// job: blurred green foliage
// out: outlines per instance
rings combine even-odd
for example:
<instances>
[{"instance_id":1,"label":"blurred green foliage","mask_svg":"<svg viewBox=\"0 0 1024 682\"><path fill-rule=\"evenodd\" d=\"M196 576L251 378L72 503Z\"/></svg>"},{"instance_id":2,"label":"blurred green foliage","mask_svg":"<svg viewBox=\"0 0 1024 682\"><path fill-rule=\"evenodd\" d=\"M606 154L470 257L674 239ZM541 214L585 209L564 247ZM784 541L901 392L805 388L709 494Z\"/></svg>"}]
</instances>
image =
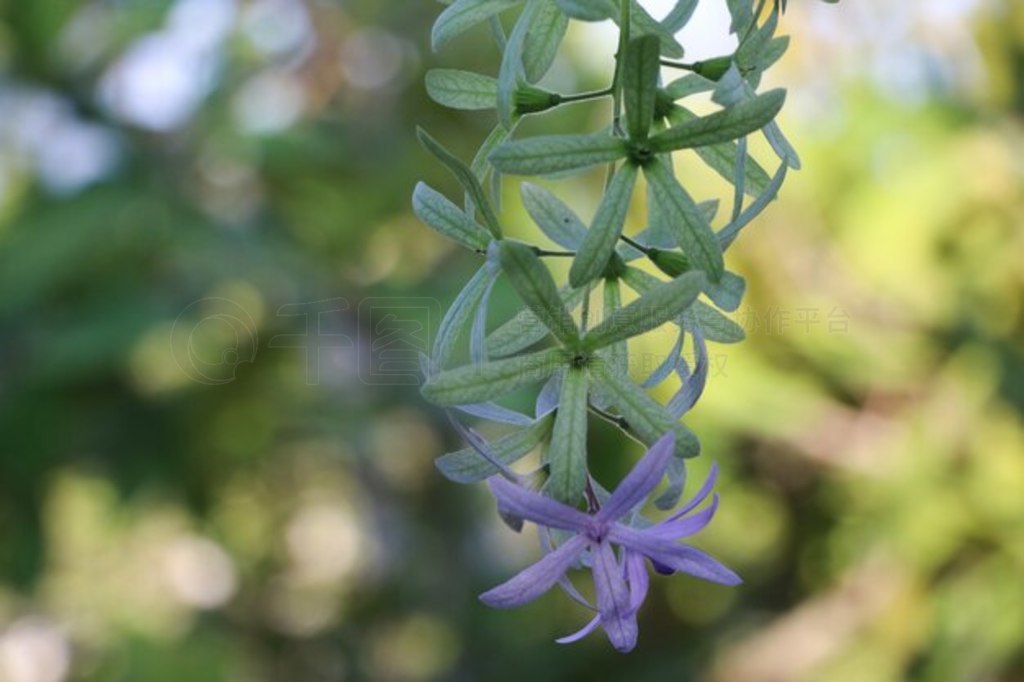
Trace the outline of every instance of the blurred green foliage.
<instances>
[{"instance_id":1,"label":"blurred green foliage","mask_svg":"<svg viewBox=\"0 0 1024 682\"><path fill-rule=\"evenodd\" d=\"M736 316L751 336L745 345L715 348L709 389L691 424L706 443L694 479L715 459L724 467L723 506L704 543L747 578L738 592L683 578L655 581L636 654L620 658L598 637L567 650L551 643L586 617L556 594L516 613L489 612L475 596L536 556L536 545L498 525L483 490L454 487L434 472L431 459L456 443L439 414L423 405L415 386L364 381L376 334L360 314L360 302L377 297L451 299L476 264L416 223L407 205L411 186L422 177L456 197L454 183L413 144L417 122L465 156L487 132L487 116L451 114L428 102L420 82L425 67L495 61L484 33L435 58L424 50L435 3L188 0L176 2L0 2L0 671L2 682L113 681L562 680L883 681L1016 680L1024 677L1024 180L1024 7L1012 0L931 13L921 5L866 2L816 8L792 2L785 23L796 39L782 72L794 98L788 126L806 163L764 220L738 243L731 267L749 278L751 303ZM343 308L313 319L343 343L321 350L311 375L307 349L290 347L310 318L287 313L298 304L300 312ZM599 87L607 74L589 72L595 35L580 33L573 69L555 69L561 85ZM639 448L600 427L591 439L608 474L624 471ZM593 209L599 177L566 180L582 208ZM558 115L566 130L585 128L599 118L586 107ZM528 224L510 186L505 210L520 231ZM651 333L640 348L655 353L667 339ZM571 83L574 70L593 82Z\"/></svg>"}]
</instances>

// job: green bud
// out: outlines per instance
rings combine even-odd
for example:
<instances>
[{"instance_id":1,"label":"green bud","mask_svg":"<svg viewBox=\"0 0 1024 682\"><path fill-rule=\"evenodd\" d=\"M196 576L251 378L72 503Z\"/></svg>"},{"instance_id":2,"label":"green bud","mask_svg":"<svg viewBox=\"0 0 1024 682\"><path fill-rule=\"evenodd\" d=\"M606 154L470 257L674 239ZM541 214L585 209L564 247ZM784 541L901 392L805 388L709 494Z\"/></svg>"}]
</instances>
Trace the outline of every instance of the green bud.
<instances>
[{"instance_id":1,"label":"green bud","mask_svg":"<svg viewBox=\"0 0 1024 682\"><path fill-rule=\"evenodd\" d=\"M674 278L690 270L691 266L687 257L680 253L651 248L647 254L649 259L664 273Z\"/></svg>"},{"instance_id":2,"label":"green bud","mask_svg":"<svg viewBox=\"0 0 1024 682\"><path fill-rule=\"evenodd\" d=\"M521 84L517 89L514 98L516 115L523 115L542 112L559 105L562 100L561 95L527 84Z\"/></svg>"},{"instance_id":3,"label":"green bud","mask_svg":"<svg viewBox=\"0 0 1024 682\"><path fill-rule=\"evenodd\" d=\"M710 80L715 81L719 80L729 69L733 60L733 55L710 59L705 61L697 62L693 65L693 71L698 74Z\"/></svg>"}]
</instances>

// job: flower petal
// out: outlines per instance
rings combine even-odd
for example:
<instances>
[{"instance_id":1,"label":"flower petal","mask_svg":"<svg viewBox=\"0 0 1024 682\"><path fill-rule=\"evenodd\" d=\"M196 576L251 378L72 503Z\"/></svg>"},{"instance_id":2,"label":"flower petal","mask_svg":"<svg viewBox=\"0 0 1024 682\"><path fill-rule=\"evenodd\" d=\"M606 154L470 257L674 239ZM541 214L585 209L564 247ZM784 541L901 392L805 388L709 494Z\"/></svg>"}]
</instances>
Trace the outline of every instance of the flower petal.
<instances>
[{"instance_id":1,"label":"flower petal","mask_svg":"<svg viewBox=\"0 0 1024 682\"><path fill-rule=\"evenodd\" d=\"M665 522L672 521L683 516L703 502L712 491L716 482L718 473L718 464L713 462L707 477L704 483L693 499L670 516Z\"/></svg>"},{"instance_id":2,"label":"flower petal","mask_svg":"<svg viewBox=\"0 0 1024 682\"><path fill-rule=\"evenodd\" d=\"M515 516L549 527L582 532L593 524L589 515L562 503L512 483L496 475L489 480L489 486L497 501L500 509Z\"/></svg>"},{"instance_id":3,"label":"flower petal","mask_svg":"<svg viewBox=\"0 0 1024 682\"><path fill-rule=\"evenodd\" d=\"M681 539L697 533L709 524L717 510L719 499L717 493L713 498L712 503L702 511L692 516L665 520L645 530L651 534L662 539L672 541Z\"/></svg>"},{"instance_id":4,"label":"flower petal","mask_svg":"<svg viewBox=\"0 0 1024 682\"><path fill-rule=\"evenodd\" d=\"M643 555L626 549L625 554L625 565L630 594L630 610L634 615L643 603L646 597L649 585L649 575L646 568Z\"/></svg>"},{"instance_id":5,"label":"flower petal","mask_svg":"<svg viewBox=\"0 0 1024 682\"><path fill-rule=\"evenodd\" d=\"M592 632L597 628L600 623L601 619L600 615L595 615L593 619L582 628L574 633L555 640L558 644L568 644L578 641Z\"/></svg>"},{"instance_id":6,"label":"flower petal","mask_svg":"<svg viewBox=\"0 0 1024 682\"><path fill-rule=\"evenodd\" d=\"M559 579L558 584L565 593L572 599L589 610L596 610L594 606L577 590L572 582L566 574ZM554 544L551 537L551 530L545 527L540 527L538 533L544 553L550 553Z\"/></svg>"},{"instance_id":7,"label":"flower petal","mask_svg":"<svg viewBox=\"0 0 1024 682\"><path fill-rule=\"evenodd\" d=\"M658 484L665 472L675 447L675 434L670 431L652 445L648 451L622 481L595 516L595 520L607 522L615 520L623 516L631 509L645 499Z\"/></svg>"},{"instance_id":8,"label":"flower petal","mask_svg":"<svg viewBox=\"0 0 1024 682\"><path fill-rule=\"evenodd\" d=\"M481 602L496 608L511 608L528 602L538 597L556 584L587 545L587 540L581 536L576 536L506 582L480 595Z\"/></svg>"},{"instance_id":9,"label":"flower petal","mask_svg":"<svg viewBox=\"0 0 1024 682\"><path fill-rule=\"evenodd\" d=\"M654 563L678 572L683 572L708 581L728 585L738 585L743 580L734 572L709 555L693 547L666 541L649 532L629 528L617 523L609 532L608 540L622 545L627 548L644 554Z\"/></svg>"},{"instance_id":10,"label":"flower petal","mask_svg":"<svg viewBox=\"0 0 1024 682\"><path fill-rule=\"evenodd\" d=\"M601 624L613 646L619 651L625 653L635 648L638 630L635 614L630 608L630 593L613 549L609 543L601 542L591 548L594 558L593 572L598 609L600 614Z\"/></svg>"}]
</instances>

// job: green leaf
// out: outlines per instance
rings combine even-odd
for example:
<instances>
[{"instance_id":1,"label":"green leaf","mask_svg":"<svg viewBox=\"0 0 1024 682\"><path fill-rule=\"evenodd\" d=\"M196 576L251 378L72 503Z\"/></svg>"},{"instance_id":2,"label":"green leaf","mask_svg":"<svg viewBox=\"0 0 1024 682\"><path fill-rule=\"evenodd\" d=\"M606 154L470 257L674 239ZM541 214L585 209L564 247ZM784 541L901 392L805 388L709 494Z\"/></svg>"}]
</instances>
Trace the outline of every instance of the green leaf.
<instances>
[{"instance_id":1,"label":"green leaf","mask_svg":"<svg viewBox=\"0 0 1024 682\"><path fill-rule=\"evenodd\" d=\"M485 229L473 220L462 210L441 194L420 181L416 186L413 195L413 209L416 216L432 229L472 250L480 252L486 251L491 238Z\"/></svg>"},{"instance_id":2,"label":"green leaf","mask_svg":"<svg viewBox=\"0 0 1024 682\"><path fill-rule=\"evenodd\" d=\"M422 128L417 128L417 135L423 146L449 169L470 196L483 216L488 229L496 239L501 239L501 229L496 215L485 195L482 187L478 179L466 165L445 148Z\"/></svg>"},{"instance_id":3,"label":"green leaf","mask_svg":"<svg viewBox=\"0 0 1024 682\"><path fill-rule=\"evenodd\" d=\"M489 453L498 461L506 465L513 464L534 450L550 436L554 422L554 414L548 414L537 420L531 425L500 437L491 442ZM482 481L498 473L498 469L471 446L442 456L435 460L436 467L446 478L456 483L467 484Z\"/></svg>"},{"instance_id":4,"label":"green leaf","mask_svg":"<svg viewBox=\"0 0 1024 682\"><path fill-rule=\"evenodd\" d=\"M746 337L745 331L741 326L712 307L698 300L683 316L683 326L691 331L698 326L703 332L707 340L725 344L737 343L743 341Z\"/></svg>"},{"instance_id":5,"label":"green leaf","mask_svg":"<svg viewBox=\"0 0 1024 682\"><path fill-rule=\"evenodd\" d=\"M607 279L605 283L603 294L603 319L610 319L622 306L620 282L616 279ZM612 371L623 374L628 372L628 347L625 341L611 343L605 350L606 360Z\"/></svg>"},{"instance_id":6,"label":"green leaf","mask_svg":"<svg viewBox=\"0 0 1024 682\"><path fill-rule=\"evenodd\" d=\"M550 332L547 326L541 322L529 307L525 307L509 320L492 332L487 338L486 344L491 357L506 357L522 351L545 338ZM570 312L581 304L586 290L564 287L558 294Z\"/></svg>"},{"instance_id":7,"label":"green leaf","mask_svg":"<svg viewBox=\"0 0 1024 682\"><path fill-rule=\"evenodd\" d=\"M499 247L499 260L503 270L522 299L534 313L563 344L573 347L579 343L579 333L575 323L559 296L556 285L550 273L534 252L533 247L518 242L502 241Z\"/></svg>"},{"instance_id":8,"label":"green leaf","mask_svg":"<svg viewBox=\"0 0 1024 682\"><path fill-rule=\"evenodd\" d=\"M558 368L567 365L569 358L568 352L561 348L552 348L538 352L477 365L471 365L443 371L428 379L420 391L428 401L441 406L448 406L484 402L507 394L523 386L540 382L551 376Z\"/></svg>"},{"instance_id":9,"label":"green leaf","mask_svg":"<svg viewBox=\"0 0 1024 682\"><path fill-rule=\"evenodd\" d=\"M555 243L571 251L577 250L587 235L587 228L573 210L547 189L524 181L521 185L521 195L524 206L531 217L545 235Z\"/></svg>"},{"instance_id":10,"label":"green leaf","mask_svg":"<svg viewBox=\"0 0 1024 682\"><path fill-rule=\"evenodd\" d=\"M729 70L718 82L712 97L713 102L726 106L735 106L757 97L752 87L741 75L735 64ZM799 156L782 132L777 123L773 120L766 125L762 131L771 146L779 158L784 161L794 170L799 170L801 166Z\"/></svg>"},{"instance_id":11,"label":"green leaf","mask_svg":"<svg viewBox=\"0 0 1024 682\"><path fill-rule=\"evenodd\" d=\"M460 110L482 110L496 108L497 80L491 77L466 71L450 69L432 69L425 75L425 82L428 95L437 103L450 108Z\"/></svg>"},{"instance_id":12,"label":"green leaf","mask_svg":"<svg viewBox=\"0 0 1024 682\"><path fill-rule=\"evenodd\" d=\"M706 78L696 73L690 73L669 83L663 90L664 95L671 100L675 101L696 94L713 91L716 85L715 81Z\"/></svg>"},{"instance_id":13,"label":"green leaf","mask_svg":"<svg viewBox=\"0 0 1024 682\"><path fill-rule=\"evenodd\" d=\"M467 283L446 312L439 326L432 352L432 363L439 369L446 367L454 354L459 339L469 328L476 312L486 292L496 279L496 269L486 263Z\"/></svg>"},{"instance_id":14,"label":"green leaf","mask_svg":"<svg viewBox=\"0 0 1024 682\"><path fill-rule=\"evenodd\" d=\"M616 15L616 6L612 0L556 0L556 4L561 11L569 17L583 21L597 22L612 18Z\"/></svg>"},{"instance_id":15,"label":"green leaf","mask_svg":"<svg viewBox=\"0 0 1024 682\"><path fill-rule=\"evenodd\" d=\"M653 35L658 37L660 44L660 51L664 56L674 59L682 59L685 55L683 48L676 40L672 32L664 27L659 21L654 18L641 6L639 2L631 1L630 25L631 37L637 37L644 35ZM618 11L614 11L611 18L618 23L619 19Z\"/></svg>"},{"instance_id":16,"label":"green leaf","mask_svg":"<svg viewBox=\"0 0 1024 682\"><path fill-rule=\"evenodd\" d=\"M698 147L694 150L706 164L724 179L731 183L733 182L739 152L737 142L726 142L713 145ZM752 157L748 156L744 165L744 187L746 192L753 196L759 195L770 184L770 177L763 167ZM677 126L698 118L695 114L680 106L674 106L670 113L668 119L673 126Z\"/></svg>"},{"instance_id":17,"label":"green leaf","mask_svg":"<svg viewBox=\"0 0 1024 682\"><path fill-rule=\"evenodd\" d=\"M705 283L705 277L700 272L689 272L673 280L662 283L646 292L633 302L619 309L611 316L589 331L583 338L583 347L589 352L641 334L656 328L677 317L695 301Z\"/></svg>"},{"instance_id":18,"label":"green leaf","mask_svg":"<svg viewBox=\"0 0 1024 682\"><path fill-rule=\"evenodd\" d=\"M534 83L538 81L547 73L554 61L567 30L569 22L568 18L559 8L554 0L545 0L534 18L524 44L523 53L523 64L527 81Z\"/></svg>"},{"instance_id":19,"label":"green leaf","mask_svg":"<svg viewBox=\"0 0 1024 682\"><path fill-rule=\"evenodd\" d=\"M456 0L440 14L434 24L431 36L432 49L436 51L446 42L470 28L487 20L501 12L517 4L522 0Z\"/></svg>"},{"instance_id":20,"label":"green leaf","mask_svg":"<svg viewBox=\"0 0 1024 682\"><path fill-rule=\"evenodd\" d=\"M674 34L682 30L689 23L698 4L698 0L679 0L666 17L661 22L665 29Z\"/></svg>"},{"instance_id":21,"label":"green leaf","mask_svg":"<svg viewBox=\"0 0 1024 682\"><path fill-rule=\"evenodd\" d=\"M622 74L627 125L630 138L636 141L647 139L653 121L658 78L660 67L660 46L657 36L647 35L631 41L627 45Z\"/></svg>"},{"instance_id":22,"label":"green leaf","mask_svg":"<svg viewBox=\"0 0 1024 682\"><path fill-rule=\"evenodd\" d=\"M675 456L687 458L698 456L700 450L700 443L694 434L670 415L665 407L659 404L640 387L633 383L627 376L611 371L607 364L598 358L588 364L589 373L602 392L617 409L626 423L626 430L647 445L651 445L671 430L676 434Z\"/></svg>"},{"instance_id":23,"label":"green leaf","mask_svg":"<svg viewBox=\"0 0 1024 682\"><path fill-rule=\"evenodd\" d=\"M775 199L785 179L789 167L787 163L783 162L776 174L753 203L718 233L719 240L724 251L730 246L743 228L747 225L767 207L769 203Z\"/></svg>"},{"instance_id":24,"label":"green leaf","mask_svg":"<svg viewBox=\"0 0 1024 682\"><path fill-rule=\"evenodd\" d=\"M528 0L525 8L517 19L512 32L509 36L502 57L498 79L497 107L500 121L507 128L512 128L516 106L516 94L517 86L523 75L523 49L526 37L532 23L540 8L540 0Z\"/></svg>"},{"instance_id":25,"label":"green leaf","mask_svg":"<svg viewBox=\"0 0 1024 682\"><path fill-rule=\"evenodd\" d=\"M626 156L627 148L624 140L604 132L595 134L541 136L505 143L497 147L489 158L496 168L505 173L521 175L541 175L590 167L619 160Z\"/></svg>"},{"instance_id":26,"label":"green leaf","mask_svg":"<svg viewBox=\"0 0 1024 682\"><path fill-rule=\"evenodd\" d=\"M622 232L638 173L637 167L630 163L625 163L613 176L595 216L593 223L573 261L569 276L570 285L578 288L600 277L606 268Z\"/></svg>"},{"instance_id":27,"label":"green leaf","mask_svg":"<svg viewBox=\"0 0 1024 682\"><path fill-rule=\"evenodd\" d=\"M652 150L658 153L668 152L681 149L701 147L734 140L761 129L768 125L782 108L785 98L785 90L776 89L749 99L707 116L695 118L680 125L671 128L651 138L649 143Z\"/></svg>"},{"instance_id":28,"label":"green leaf","mask_svg":"<svg viewBox=\"0 0 1024 682\"><path fill-rule=\"evenodd\" d=\"M515 129L507 129L499 122L484 141L477 152L470 167L471 171L478 181L482 185L493 171L493 179L496 184L500 184L500 174L494 171L489 161L489 154L496 146L506 141ZM466 192L465 203L467 214L475 215L475 204L470 193ZM492 195L496 200L500 200L500 193L492 191ZM495 206L501 206L497 202Z\"/></svg>"},{"instance_id":29,"label":"green leaf","mask_svg":"<svg viewBox=\"0 0 1024 682\"><path fill-rule=\"evenodd\" d=\"M573 506L582 496L587 481L587 421L588 399L588 375L582 368L570 368L566 372L562 383L554 427L547 457L550 467L546 490L552 497Z\"/></svg>"},{"instance_id":30,"label":"green leaf","mask_svg":"<svg viewBox=\"0 0 1024 682\"><path fill-rule=\"evenodd\" d=\"M675 179L665 164L659 160L643 168L656 202L667 218L666 223L693 266L708 273L709 279L715 283L719 280L724 270L724 261L718 239L707 220L693 200Z\"/></svg>"}]
</instances>

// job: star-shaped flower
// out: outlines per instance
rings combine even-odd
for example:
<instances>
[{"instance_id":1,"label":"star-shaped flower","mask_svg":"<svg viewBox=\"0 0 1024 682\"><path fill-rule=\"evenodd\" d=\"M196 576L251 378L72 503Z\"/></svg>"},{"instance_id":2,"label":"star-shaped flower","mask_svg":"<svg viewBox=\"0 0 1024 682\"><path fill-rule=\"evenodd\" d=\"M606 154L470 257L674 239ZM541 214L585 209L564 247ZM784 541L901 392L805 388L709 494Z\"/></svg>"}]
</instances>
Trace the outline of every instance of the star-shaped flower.
<instances>
[{"instance_id":1,"label":"star-shaped flower","mask_svg":"<svg viewBox=\"0 0 1024 682\"><path fill-rule=\"evenodd\" d=\"M703 529L711 520L717 507L717 494L709 506L697 514L686 516L707 497L713 487L716 473L713 469L707 481L694 499L665 520L645 528L632 527L620 521L646 500L664 475L674 450L674 434L669 433L656 442L595 513L589 514L517 485L501 477L493 477L489 484L503 513L531 521L544 529L559 529L576 534L538 561L506 582L481 595L481 600L492 607L511 608L533 600L558 583L568 584L564 574L588 551L595 587L598 615L579 632L558 641L564 643L575 641L601 625L617 650L627 652L635 648L638 632L636 614L646 595L649 577L643 559L648 558L660 573L682 572L713 582L729 585L739 584L742 580L732 571L706 553L678 541ZM617 557L614 545L621 547L621 556Z\"/></svg>"}]
</instances>

